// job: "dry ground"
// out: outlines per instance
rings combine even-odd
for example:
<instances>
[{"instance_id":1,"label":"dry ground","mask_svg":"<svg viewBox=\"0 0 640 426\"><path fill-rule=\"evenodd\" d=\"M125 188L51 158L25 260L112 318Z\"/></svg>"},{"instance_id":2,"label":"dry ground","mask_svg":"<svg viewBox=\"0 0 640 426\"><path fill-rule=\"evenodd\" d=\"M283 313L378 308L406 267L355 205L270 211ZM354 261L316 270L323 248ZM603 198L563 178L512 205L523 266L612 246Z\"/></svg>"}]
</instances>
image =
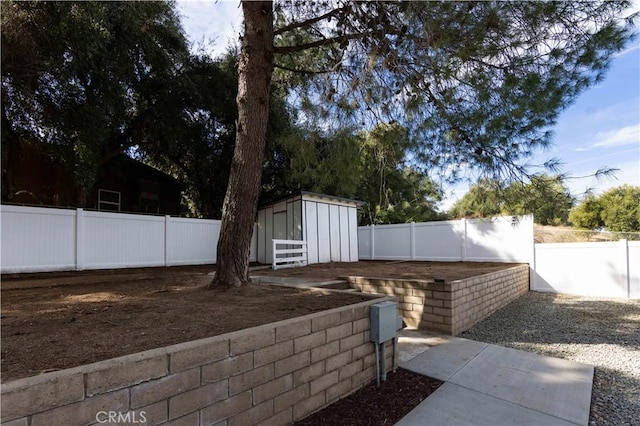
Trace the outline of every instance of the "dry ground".
<instances>
[{"instance_id":1,"label":"dry ground","mask_svg":"<svg viewBox=\"0 0 640 426\"><path fill-rule=\"evenodd\" d=\"M357 276L410 279L443 279L448 282L493 272L519 265L517 264L486 262L431 262L409 261L362 261L353 263L336 263L316 264L299 268L279 269L274 271L270 269L255 271L254 275L260 275L290 277L294 277L306 279L333 279L337 277L352 276Z\"/></svg>"},{"instance_id":2,"label":"dry ground","mask_svg":"<svg viewBox=\"0 0 640 426\"><path fill-rule=\"evenodd\" d=\"M2 354L1 377L3 382L55 370L67 368L155 348L225 333L368 300L361 295L344 293L322 294L308 290L256 285L225 291L206 289L213 266L183 267L6 275L2 277L1 312ZM448 281L478 275L512 266L508 264L409 262L360 262L317 265L276 271L260 270L255 274L326 279L349 275L408 278L443 278Z\"/></svg>"}]
</instances>

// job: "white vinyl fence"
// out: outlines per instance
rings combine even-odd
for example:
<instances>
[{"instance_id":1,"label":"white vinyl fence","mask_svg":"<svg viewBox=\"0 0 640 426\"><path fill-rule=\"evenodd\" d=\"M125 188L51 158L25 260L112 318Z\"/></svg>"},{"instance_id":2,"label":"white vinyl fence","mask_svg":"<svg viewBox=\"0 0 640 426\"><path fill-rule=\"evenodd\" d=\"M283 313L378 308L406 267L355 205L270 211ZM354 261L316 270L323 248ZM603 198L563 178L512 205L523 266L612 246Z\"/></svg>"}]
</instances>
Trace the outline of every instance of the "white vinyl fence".
<instances>
[{"instance_id":1,"label":"white vinyl fence","mask_svg":"<svg viewBox=\"0 0 640 426\"><path fill-rule=\"evenodd\" d=\"M605 297L640 298L640 241L533 244L533 216L503 217L498 218L358 227L359 260L382 260L483 261L529 263L531 270L531 290ZM2 205L0 217L0 272L4 273L209 264L215 263L221 221L91 211ZM255 261L257 257L257 227L254 227L250 260Z\"/></svg>"},{"instance_id":2,"label":"white vinyl fence","mask_svg":"<svg viewBox=\"0 0 640 426\"><path fill-rule=\"evenodd\" d=\"M1 249L0 256L0 269L2 273L141 267L210 264L215 263L220 226L220 220L194 219L91 211L2 205L0 228ZM256 261L257 235L254 228L251 253L251 260Z\"/></svg>"},{"instance_id":3,"label":"white vinyl fence","mask_svg":"<svg viewBox=\"0 0 640 426\"><path fill-rule=\"evenodd\" d=\"M566 293L587 296L626 298L640 298L640 242L632 241L577 243L556 243L534 244L533 216L524 216L515 220L510 217L468 220L371 226L359 227L359 257L363 260L411 260L516 262L529 263L531 270L531 290L547 292Z\"/></svg>"},{"instance_id":4,"label":"white vinyl fence","mask_svg":"<svg viewBox=\"0 0 640 426\"><path fill-rule=\"evenodd\" d=\"M481 261L533 263L533 216L514 217L500 217L485 219L462 220L386 225L372 225L358 228L359 256L360 260L420 260L443 261Z\"/></svg>"},{"instance_id":5,"label":"white vinyl fence","mask_svg":"<svg viewBox=\"0 0 640 426\"><path fill-rule=\"evenodd\" d=\"M577 294L587 296L631 298L635 299L640 298L640 241L630 241L622 240L615 242L554 243L535 244L535 261L534 268L535 274L531 290L538 291Z\"/></svg>"}]
</instances>

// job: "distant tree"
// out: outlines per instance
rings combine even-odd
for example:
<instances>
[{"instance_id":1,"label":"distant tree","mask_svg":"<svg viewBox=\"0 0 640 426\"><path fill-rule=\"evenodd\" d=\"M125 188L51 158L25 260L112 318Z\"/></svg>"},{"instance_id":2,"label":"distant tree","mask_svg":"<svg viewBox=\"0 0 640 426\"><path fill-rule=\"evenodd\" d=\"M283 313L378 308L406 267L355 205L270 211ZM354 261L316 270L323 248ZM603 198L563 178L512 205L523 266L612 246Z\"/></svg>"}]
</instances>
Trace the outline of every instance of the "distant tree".
<instances>
[{"instance_id":1,"label":"distant tree","mask_svg":"<svg viewBox=\"0 0 640 426\"><path fill-rule=\"evenodd\" d=\"M606 191L601 195L600 200L602 207L601 216L606 229L615 232L640 232L640 186L623 185Z\"/></svg>"},{"instance_id":2,"label":"distant tree","mask_svg":"<svg viewBox=\"0 0 640 426\"><path fill-rule=\"evenodd\" d=\"M180 179L185 187L185 201L190 214L199 217L220 218L229 175L235 142L237 110L237 52L230 51L218 59L198 54L190 56L171 79L154 83L154 89L144 104L148 122L145 137L149 141L138 145L136 153L140 158L158 168ZM284 195L287 190L282 182L288 167L288 158L284 156L278 139L292 131L292 124L284 98L285 93L277 88L271 91L270 109L267 138L267 151L263 166L262 196L271 199Z\"/></svg>"},{"instance_id":3,"label":"distant tree","mask_svg":"<svg viewBox=\"0 0 640 426\"><path fill-rule=\"evenodd\" d=\"M173 2L22 2L4 1L2 6L2 151L4 164L15 164L22 139L34 140L55 147L60 160L73 170L82 191L78 196L78 204L83 206L84 194L91 190L100 165L118 153L126 153L157 167L179 179L184 184L185 202L191 214L201 217L220 217L233 155L236 133L238 79L237 75L238 53L232 51L223 57L214 59L204 54L190 54ZM269 152L264 161L264 191L270 195L286 166L274 140L288 130L291 122L282 89L275 89L271 103L267 148ZM12 169L3 166L3 199L12 193Z\"/></svg>"},{"instance_id":4,"label":"distant tree","mask_svg":"<svg viewBox=\"0 0 640 426\"><path fill-rule=\"evenodd\" d=\"M587 86L601 79L612 55L622 49L634 30L621 17L629 2L360 2L345 0L314 2L282 2L275 5L270 1L242 1L244 28L239 66L238 125L234 156L224 207L218 251L218 272L212 286L242 285L247 282L250 239L257 206L268 113L269 90L274 66L279 70L276 76L295 86L302 120L320 119L323 124L389 122L393 118L409 126L411 135L422 142L415 158L433 168L465 164L493 175L526 172L522 163L535 149L549 145L549 127L554 124L559 112Z\"/></svg>"},{"instance_id":5,"label":"distant tree","mask_svg":"<svg viewBox=\"0 0 640 426\"><path fill-rule=\"evenodd\" d=\"M623 185L611 189L598 196L590 194L585 197L580 204L571 211L569 219L574 226L585 229L591 229L605 228L610 231L617 232L640 232L640 186Z\"/></svg>"},{"instance_id":6,"label":"distant tree","mask_svg":"<svg viewBox=\"0 0 640 426\"><path fill-rule=\"evenodd\" d=\"M573 205L574 200L565 184L561 175L551 176L542 174L531 176L527 182L519 181L506 186L497 180L482 179L476 185L472 185L467 193L453 205L449 214L454 217L483 217L501 214L506 215L520 215L533 214L535 222L544 225L558 225L567 223L570 209Z\"/></svg>"},{"instance_id":7,"label":"distant tree","mask_svg":"<svg viewBox=\"0 0 640 426\"><path fill-rule=\"evenodd\" d=\"M333 134L321 135L316 132L302 131L295 137L289 138L285 145L285 150L290 159L291 165L290 172L285 175L289 187L355 198L366 203L361 210L361 224L392 223L434 220L443 216L436 211L436 203L442 199L442 191L434 181L408 164L406 158L411 146L406 130L397 124L378 124L370 131L352 132L345 128Z\"/></svg>"},{"instance_id":8,"label":"distant tree","mask_svg":"<svg viewBox=\"0 0 640 426\"><path fill-rule=\"evenodd\" d=\"M579 204L570 211L569 218L569 222L574 226L579 228L592 230L600 228L604 226L604 223L602 219L602 205L599 199L592 194L587 194Z\"/></svg>"},{"instance_id":9,"label":"distant tree","mask_svg":"<svg viewBox=\"0 0 640 426\"><path fill-rule=\"evenodd\" d=\"M395 223L436 220L439 216L435 206L442 198L442 190L435 182L408 162L407 157L415 149L414 142L410 139L408 129L398 124L378 124L364 136L364 141L360 154L360 167L362 174L357 196L368 203L363 207L362 224Z\"/></svg>"},{"instance_id":10,"label":"distant tree","mask_svg":"<svg viewBox=\"0 0 640 426\"><path fill-rule=\"evenodd\" d=\"M542 174L530 177L528 183L516 182L508 186L504 192L504 205L501 212L510 215L518 215L533 214L535 222L542 225L563 225L568 223L569 212L574 203L574 199L569 190L566 186L561 175L551 176Z\"/></svg>"},{"instance_id":11,"label":"distant tree","mask_svg":"<svg viewBox=\"0 0 640 426\"><path fill-rule=\"evenodd\" d=\"M504 201L501 195L504 191L503 185L498 180L485 179L481 179L475 184L470 186L469 190L463 197L454 203L449 212L450 216L454 218L480 218L498 215L502 212Z\"/></svg>"},{"instance_id":12,"label":"distant tree","mask_svg":"<svg viewBox=\"0 0 640 426\"><path fill-rule=\"evenodd\" d=\"M62 160L71 164L82 192L77 201L83 206L86 192L92 188L99 165L115 155L142 143L150 122L148 112L158 110L145 105L145 100L153 96L156 83L171 79L188 54L186 40L172 2L150 1L138 2L22 2L8 0L1 3L2 107L2 149L7 158L12 158L19 152L21 139L28 139L64 147ZM4 178L11 179L9 168Z\"/></svg>"},{"instance_id":13,"label":"distant tree","mask_svg":"<svg viewBox=\"0 0 640 426\"><path fill-rule=\"evenodd\" d=\"M171 78L149 82L153 87L147 88L148 95L139 104L140 112L144 117L146 130L135 150L135 157L179 179L184 185L184 202L190 214L199 217L220 217L222 201L226 187L235 138L235 118L237 111L235 100L237 85L233 57L226 60L214 60L206 56L190 55Z\"/></svg>"},{"instance_id":14,"label":"distant tree","mask_svg":"<svg viewBox=\"0 0 640 426\"><path fill-rule=\"evenodd\" d=\"M295 131L282 140L282 148L289 161L289 169L284 176L285 180L283 184L290 188L330 194L346 197L356 197L362 176L360 151L364 140L363 135L347 127L334 132L324 132L300 126Z\"/></svg>"}]
</instances>

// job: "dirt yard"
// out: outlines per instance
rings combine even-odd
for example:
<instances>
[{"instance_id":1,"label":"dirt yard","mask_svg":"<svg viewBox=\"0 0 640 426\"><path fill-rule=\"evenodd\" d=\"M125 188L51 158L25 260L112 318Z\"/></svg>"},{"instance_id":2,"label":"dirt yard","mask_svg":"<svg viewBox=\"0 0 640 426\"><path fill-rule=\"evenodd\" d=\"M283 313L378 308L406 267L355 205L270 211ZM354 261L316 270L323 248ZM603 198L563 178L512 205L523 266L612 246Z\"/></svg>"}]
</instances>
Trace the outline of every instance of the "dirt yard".
<instances>
[{"instance_id":1,"label":"dirt yard","mask_svg":"<svg viewBox=\"0 0 640 426\"><path fill-rule=\"evenodd\" d=\"M55 370L68 368L141 351L225 333L368 300L357 294L334 293L329 295L319 294L309 290L257 285L226 291L212 291L205 288L211 277L214 266L184 267L7 275L2 276L1 308L2 360L1 378L3 382ZM316 265L292 269L255 271L255 275L274 275L312 279L330 279L348 275L408 278L442 278L448 281L478 275L512 266L512 264L407 262L359 262Z\"/></svg>"},{"instance_id":2,"label":"dirt yard","mask_svg":"<svg viewBox=\"0 0 640 426\"><path fill-rule=\"evenodd\" d=\"M383 278L391 277L405 279L443 279L447 282L471 277L497 271L519 265L518 264L483 262L450 262L386 261L362 261L355 263L338 263L316 264L300 268L280 269L274 271L270 269L255 271L253 275L268 276L293 277L304 279L333 279L337 277L352 276L361 276Z\"/></svg>"}]
</instances>

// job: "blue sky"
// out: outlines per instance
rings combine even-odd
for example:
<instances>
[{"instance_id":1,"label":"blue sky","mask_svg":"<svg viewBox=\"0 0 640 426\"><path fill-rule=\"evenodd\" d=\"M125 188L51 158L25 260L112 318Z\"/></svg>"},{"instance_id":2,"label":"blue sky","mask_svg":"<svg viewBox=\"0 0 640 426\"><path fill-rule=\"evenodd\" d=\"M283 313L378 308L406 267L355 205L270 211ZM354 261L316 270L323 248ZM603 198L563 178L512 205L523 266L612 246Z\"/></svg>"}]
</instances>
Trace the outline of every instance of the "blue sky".
<instances>
[{"instance_id":1,"label":"blue sky","mask_svg":"<svg viewBox=\"0 0 640 426\"><path fill-rule=\"evenodd\" d=\"M532 159L531 163L542 163L552 157L558 157L563 164L561 171L576 178L568 180L569 189L576 195L583 193L586 189L592 189L597 193L622 184L640 185L640 36L613 60L611 66L603 81L580 95L572 105L562 112L554 129L553 147L545 152L540 152ZM241 30L242 14L238 1L210 1L179 1L178 6L184 28L192 42L208 41L207 50L215 54L223 52L228 44L236 40ZM444 187L448 196L440 208L447 209L468 190L467 183ZM590 175L603 168L619 168L614 178L577 178ZM634 10L640 10L640 0L636 0Z\"/></svg>"}]
</instances>

